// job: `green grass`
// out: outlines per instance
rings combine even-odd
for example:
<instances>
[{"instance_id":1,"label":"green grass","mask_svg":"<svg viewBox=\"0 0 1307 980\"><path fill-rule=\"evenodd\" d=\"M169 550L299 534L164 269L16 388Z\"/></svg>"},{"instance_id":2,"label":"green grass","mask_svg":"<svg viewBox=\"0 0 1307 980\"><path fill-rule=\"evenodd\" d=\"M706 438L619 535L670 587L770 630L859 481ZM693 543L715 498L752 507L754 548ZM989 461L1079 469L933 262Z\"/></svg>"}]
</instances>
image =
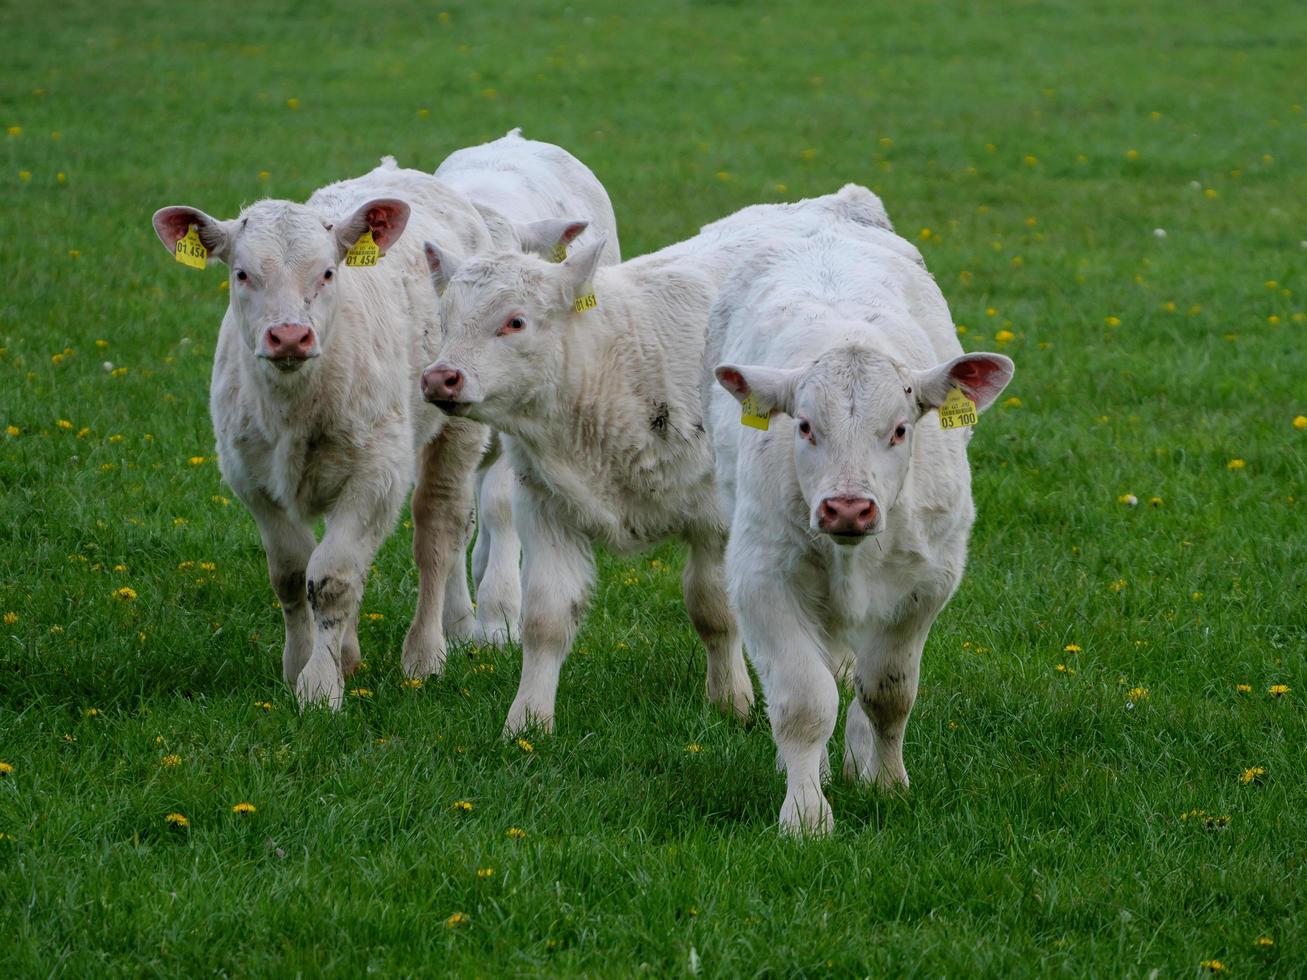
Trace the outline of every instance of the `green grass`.
<instances>
[{"instance_id":1,"label":"green grass","mask_svg":"<svg viewBox=\"0 0 1307 980\"><path fill-rule=\"evenodd\" d=\"M685 974L694 953L705 976L939 975L1196 976L1215 958L1236 975L1304 975L1306 950L1307 434L1291 423L1306 412L1307 201L1307 6L1291 3L766 3L349 5L329 0L262 10L199 4L76 3L6 6L0 97L0 144L0 427L0 508L0 666L0 874L0 975L392 974ZM191 272L170 261L148 227L154 207L185 202L225 218L261 195L302 199L322 183L367 171L384 152L418 168L516 125L577 152L609 187L627 256L649 251L747 203L826 193L853 179L878 190L902 234L920 243L972 350L999 347L1017 360L1017 405L985 415L972 445L978 515L967 581L932 633L906 749L912 792L903 800L834 782L835 836L815 843L780 839L774 825L784 789L763 713L743 727L718 719L702 699L702 654L680 606L676 548L626 562L606 557L591 614L563 680L557 733L525 751L497 734L516 686L517 652L472 651L419 691L403 689L397 657L416 589L405 523L380 553L365 601L363 687L339 715L298 714L280 680L280 627L253 522L218 481L206 408L209 361L224 302L220 271ZM1222 830L1179 817L1194 808L1231 818Z\"/></svg>"}]
</instances>

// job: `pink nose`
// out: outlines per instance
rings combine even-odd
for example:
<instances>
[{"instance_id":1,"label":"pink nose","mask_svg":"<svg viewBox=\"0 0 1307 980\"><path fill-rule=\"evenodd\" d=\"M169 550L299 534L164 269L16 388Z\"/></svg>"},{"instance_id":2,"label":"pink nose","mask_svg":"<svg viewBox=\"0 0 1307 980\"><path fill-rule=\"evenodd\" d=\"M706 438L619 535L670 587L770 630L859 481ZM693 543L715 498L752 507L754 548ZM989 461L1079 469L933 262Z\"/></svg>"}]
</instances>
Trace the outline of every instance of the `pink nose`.
<instances>
[{"instance_id":1,"label":"pink nose","mask_svg":"<svg viewBox=\"0 0 1307 980\"><path fill-rule=\"evenodd\" d=\"M818 510L818 524L821 530L828 533L843 534L866 534L875 523L878 515L877 505L871 499L843 496L823 498Z\"/></svg>"},{"instance_id":2,"label":"pink nose","mask_svg":"<svg viewBox=\"0 0 1307 980\"><path fill-rule=\"evenodd\" d=\"M427 369L423 374L421 380L421 389L425 398L430 401L455 401L464 387L464 376L461 371L438 364Z\"/></svg>"},{"instance_id":3,"label":"pink nose","mask_svg":"<svg viewBox=\"0 0 1307 980\"><path fill-rule=\"evenodd\" d=\"M304 324L282 323L267 330L265 334L265 343L270 356L274 358L304 359L312 356L315 343L315 334L313 328Z\"/></svg>"}]
</instances>

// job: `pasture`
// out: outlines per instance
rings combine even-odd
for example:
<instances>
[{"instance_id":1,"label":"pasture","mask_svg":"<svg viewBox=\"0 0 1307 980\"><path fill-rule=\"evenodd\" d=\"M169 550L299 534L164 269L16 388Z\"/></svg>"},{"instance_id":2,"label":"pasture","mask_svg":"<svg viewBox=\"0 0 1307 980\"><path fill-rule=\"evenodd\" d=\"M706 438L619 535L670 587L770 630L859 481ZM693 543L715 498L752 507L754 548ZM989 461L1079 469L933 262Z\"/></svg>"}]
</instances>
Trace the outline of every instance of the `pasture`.
<instances>
[{"instance_id":1,"label":"pasture","mask_svg":"<svg viewBox=\"0 0 1307 980\"><path fill-rule=\"evenodd\" d=\"M1291 976L1307 972L1307 788L1307 353L1307 87L1307 7L1289 3L743 4L320 3L255 6L72 3L7 7L0 98L0 496L0 975L171 975L848 975ZM263 195L302 199L323 183L369 170L384 152L420 169L517 125L580 156L611 193L626 257L648 252L746 204L817 195L855 180L880 193L899 232L919 245L951 305L965 348L1011 355L1017 379L977 428L971 451L978 514L966 580L930 636L905 752L912 790L903 798L832 782L837 832L819 841L781 839L774 825L783 790L763 709L744 727L719 717L702 696L703 652L681 606L679 549L602 560L591 613L563 675L556 734L505 742L499 730L517 683L517 650L456 650L442 679L406 687L397 660L416 594L407 517L377 557L359 630L366 662L341 713L299 712L280 678L281 625L253 521L218 478L207 408L209 366L226 296L225 267L189 271L163 252L148 223L156 206L189 203L224 218Z\"/></svg>"}]
</instances>

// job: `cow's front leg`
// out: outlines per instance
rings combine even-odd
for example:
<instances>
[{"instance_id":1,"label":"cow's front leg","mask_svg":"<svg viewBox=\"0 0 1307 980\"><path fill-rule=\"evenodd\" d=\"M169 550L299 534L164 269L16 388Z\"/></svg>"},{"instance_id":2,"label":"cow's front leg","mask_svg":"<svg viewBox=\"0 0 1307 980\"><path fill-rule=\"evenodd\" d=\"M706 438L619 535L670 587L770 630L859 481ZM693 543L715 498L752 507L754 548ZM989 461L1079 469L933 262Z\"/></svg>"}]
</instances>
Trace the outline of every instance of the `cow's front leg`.
<instances>
[{"instance_id":1,"label":"cow's front leg","mask_svg":"<svg viewBox=\"0 0 1307 980\"><path fill-rule=\"evenodd\" d=\"M747 717L753 702L753 688L744 659L738 628L730 607L724 581L725 535L711 534L704 538L691 540L682 583L687 610L707 653L706 689L709 700L727 715L739 718Z\"/></svg>"},{"instance_id":2,"label":"cow's front leg","mask_svg":"<svg viewBox=\"0 0 1307 980\"><path fill-rule=\"evenodd\" d=\"M238 488L238 494L254 516L265 551L271 584L281 606L284 621L283 674L286 683L293 685L312 654L314 634L306 588L306 571L316 543L311 529L297 522L259 490L241 492Z\"/></svg>"},{"instance_id":3,"label":"cow's front leg","mask_svg":"<svg viewBox=\"0 0 1307 980\"><path fill-rule=\"evenodd\" d=\"M469 514L472 507L472 477L486 437L486 427L457 418L444 424L437 436L421 449L417 483L411 500L414 528L413 551L419 574L419 592L414 617L404 643L403 666L406 677L421 678L442 672L446 657L446 601L451 591L458 602L459 582L450 580L453 575L461 579L463 597L467 595L464 552ZM464 598L466 609L450 608L450 615L471 618L471 598Z\"/></svg>"},{"instance_id":4,"label":"cow's front leg","mask_svg":"<svg viewBox=\"0 0 1307 980\"><path fill-rule=\"evenodd\" d=\"M518 630L521 607L521 544L514 526L512 513L513 471L506 455L500 455L482 475L478 492L478 535L473 560L473 569L477 600L474 637L478 643L498 645L507 642Z\"/></svg>"},{"instance_id":5,"label":"cow's front leg","mask_svg":"<svg viewBox=\"0 0 1307 980\"><path fill-rule=\"evenodd\" d=\"M310 558L307 571L307 593L313 616L314 638L312 655L295 683L301 705L324 703L335 709L340 707L343 699L346 636L356 622L367 573L378 548L393 524L402 500L404 486L393 478L388 481L392 491L386 497L362 502L343 497L327 519L324 536ZM377 481L361 480L363 486L375 485Z\"/></svg>"},{"instance_id":6,"label":"cow's front leg","mask_svg":"<svg viewBox=\"0 0 1307 980\"><path fill-rule=\"evenodd\" d=\"M854 673L855 698L847 710L843 768L846 777L856 781L873 782L884 789L906 789L909 783L903 759L903 743L908 719L917 695L921 656L928 633L936 614L935 610L915 614L904 622L893 626L878 624L871 629L858 653Z\"/></svg>"},{"instance_id":7,"label":"cow's front leg","mask_svg":"<svg viewBox=\"0 0 1307 980\"><path fill-rule=\"evenodd\" d=\"M787 833L826 834L834 827L831 808L822 791L827 747L837 721L839 698L835 680L824 658L819 630L790 589L777 579L774 565L757 545L757 537L748 532L732 536L727 559L728 587L738 614L745 644L762 685L779 758L787 776L786 796L780 812L781 829Z\"/></svg>"},{"instance_id":8,"label":"cow's front leg","mask_svg":"<svg viewBox=\"0 0 1307 980\"><path fill-rule=\"evenodd\" d=\"M592 544L576 531L555 522L540 512L540 502L531 493L515 493L514 506L523 548L522 578L523 600L522 631L522 671L518 691L503 728L507 736L536 724L552 732L557 691L562 666L584 615L594 575Z\"/></svg>"}]
</instances>

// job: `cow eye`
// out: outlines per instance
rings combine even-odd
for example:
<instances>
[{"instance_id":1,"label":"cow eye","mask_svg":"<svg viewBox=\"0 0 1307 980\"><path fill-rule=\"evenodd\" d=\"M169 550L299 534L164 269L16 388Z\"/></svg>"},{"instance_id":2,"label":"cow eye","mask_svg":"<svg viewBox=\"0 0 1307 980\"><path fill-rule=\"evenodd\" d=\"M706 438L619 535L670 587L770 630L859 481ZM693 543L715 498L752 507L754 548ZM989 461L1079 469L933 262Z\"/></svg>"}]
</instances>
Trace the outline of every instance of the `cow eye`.
<instances>
[{"instance_id":1,"label":"cow eye","mask_svg":"<svg viewBox=\"0 0 1307 980\"><path fill-rule=\"evenodd\" d=\"M797 429L801 436L811 442L813 438L811 423L806 419L802 418L798 420Z\"/></svg>"},{"instance_id":2,"label":"cow eye","mask_svg":"<svg viewBox=\"0 0 1307 980\"><path fill-rule=\"evenodd\" d=\"M329 269L324 272L323 277L324 281L329 281L333 278L334 274L333 270Z\"/></svg>"},{"instance_id":3,"label":"cow eye","mask_svg":"<svg viewBox=\"0 0 1307 980\"><path fill-rule=\"evenodd\" d=\"M501 336L505 334L519 332L525 328L525 319L520 316L514 316L506 321L498 332Z\"/></svg>"},{"instance_id":4,"label":"cow eye","mask_svg":"<svg viewBox=\"0 0 1307 980\"><path fill-rule=\"evenodd\" d=\"M902 442L905 438L907 430L905 424L900 423L894 431L891 441L891 445L896 445Z\"/></svg>"},{"instance_id":5,"label":"cow eye","mask_svg":"<svg viewBox=\"0 0 1307 980\"><path fill-rule=\"evenodd\" d=\"M241 282L244 282L248 280L248 276L244 270L240 270L238 269L235 274L236 279Z\"/></svg>"}]
</instances>

